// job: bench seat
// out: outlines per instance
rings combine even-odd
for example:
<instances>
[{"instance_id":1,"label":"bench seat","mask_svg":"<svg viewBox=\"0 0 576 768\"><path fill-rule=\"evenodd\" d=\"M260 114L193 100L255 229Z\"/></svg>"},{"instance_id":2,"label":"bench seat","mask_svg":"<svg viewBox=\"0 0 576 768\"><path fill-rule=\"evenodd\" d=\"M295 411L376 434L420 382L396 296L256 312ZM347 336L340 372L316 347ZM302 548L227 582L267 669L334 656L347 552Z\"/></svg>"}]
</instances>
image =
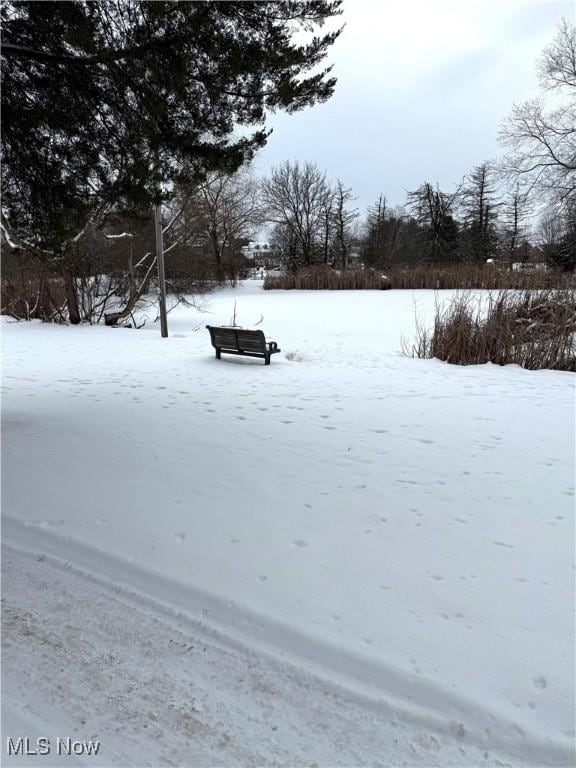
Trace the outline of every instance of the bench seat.
<instances>
[{"instance_id":1,"label":"bench seat","mask_svg":"<svg viewBox=\"0 0 576 768\"><path fill-rule=\"evenodd\" d=\"M216 358L220 359L222 353L247 356L264 359L266 365L270 364L271 355L281 351L274 341L267 342L264 333L260 330L247 330L236 327L227 327L223 326L217 327L207 325L210 334L211 342L216 351Z\"/></svg>"}]
</instances>

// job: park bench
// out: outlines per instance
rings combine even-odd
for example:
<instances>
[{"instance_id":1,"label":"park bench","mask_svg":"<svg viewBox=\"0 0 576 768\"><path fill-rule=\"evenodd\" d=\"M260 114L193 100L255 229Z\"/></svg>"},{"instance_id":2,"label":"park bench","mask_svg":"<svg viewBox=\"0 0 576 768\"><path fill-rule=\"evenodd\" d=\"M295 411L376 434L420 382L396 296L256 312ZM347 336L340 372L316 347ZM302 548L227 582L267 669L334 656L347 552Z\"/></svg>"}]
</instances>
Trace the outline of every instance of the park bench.
<instances>
[{"instance_id":1,"label":"park bench","mask_svg":"<svg viewBox=\"0 0 576 768\"><path fill-rule=\"evenodd\" d=\"M281 351L274 341L266 342L264 333L260 330L246 330L236 327L215 327L207 325L210 335L212 344L216 351L216 358L221 359L221 353L240 355L265 359L265 365L269 365L271 355Z\"/></svg>"}]
</instances>

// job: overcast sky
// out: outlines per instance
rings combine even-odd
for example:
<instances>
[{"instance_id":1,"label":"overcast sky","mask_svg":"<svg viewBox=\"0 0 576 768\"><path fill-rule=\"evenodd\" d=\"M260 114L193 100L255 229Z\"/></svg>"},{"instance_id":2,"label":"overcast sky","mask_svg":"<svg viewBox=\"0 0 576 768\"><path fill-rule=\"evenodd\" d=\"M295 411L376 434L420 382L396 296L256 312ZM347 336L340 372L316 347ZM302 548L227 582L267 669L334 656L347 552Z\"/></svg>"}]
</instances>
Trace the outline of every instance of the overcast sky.
<instances>
[{"instance_id":1,"label":"overcast sky","mask_svg":"<svg viewBox=\"0 0 576 768\"><path fill-rule=\"evenodd\" d=\"M391 205L404 204L406 191L414 189L427 180L450 192L471 168L502 153L496 138L501 122L514 104L536 95L535 63L543 48L551 41L561 18L575 19L575 0L345 0L341 21L347 25L328 56L338 82L332 99L294 115L276 114L268 122L275 131L254 164L258 175L266 174L271 167L287 160L315 161L334 180L340 178L357 196L356 204L362 211L383 192Z\"/></svg>"}]
</instances>

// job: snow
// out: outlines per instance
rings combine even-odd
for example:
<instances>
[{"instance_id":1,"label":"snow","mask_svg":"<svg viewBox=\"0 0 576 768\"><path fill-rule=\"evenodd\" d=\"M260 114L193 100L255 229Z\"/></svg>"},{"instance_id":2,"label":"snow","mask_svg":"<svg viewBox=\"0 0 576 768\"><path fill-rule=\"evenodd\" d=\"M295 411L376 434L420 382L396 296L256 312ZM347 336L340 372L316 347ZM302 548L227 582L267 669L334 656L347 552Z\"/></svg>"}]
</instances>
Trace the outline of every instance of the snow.
<instances>
[{"instance_id":1,"label":"snow","mask_svg":"<svg viewBox=\"0 0 576 768\"><path fill-rule=\"evenodd\" d=\"M243 689L243 705L226 710L234 733L229 746L205 751L188 735L208 764L435 765L571 765L574 759L574 379L571 373L482 366L462 367L405 358L400 353L401 336L411 339L416 315L430 319L436 295L431 291L265 292L257 280L210 295L205 314L179 307L169 315L170 339L161 339L156 324L136 330L4 322L3 477L3 541L10 555L3 563L11 581L24 557L47 572L36 586L9 592L13 611L23 599L41 626L61 624L39 600L40 584L50 593L50 569L61 568L71 607L98 586L92 620L88 608L74 625L82 638L110 609L110 633L99 638L100 646L117 643L122 675L137 674L122 656L123 623L140 620L160 628L149 642L158 649L170 610L205 637L214 656L213 685L231 703L244 683L237 679L248 655L262 665L258 680L267 680L276 694L252 716L249 734L241 726L251 695L260 703L258 691ZM236 302L237 323L261 329L283 349L267 367L259 360L225 356L217 362L204 325L230 324ZM141 729L142 709L128 701L126 718L93 721L103 743L129 765L112 722L121 722L158 761L169 759L169 748ZM296 701L321 711L329 689L336 698L347 739L319 741L316 729L331 729L332 709L307 720ZM32 711L45 720L41 699L13 677L3 690L13 712ZM265 711L275 700L285 726L269 745ZM163 655L143 653L137 668L143 681ZM217 654L223 647L240 657L218 674ZM201 718L210 733L215 732L214 706L208 696ZM146 689L160 710L168 705L152 684ZM14 668L25 669L28 651L19 649ZM123 609L114 604L118 584L126 591ZM165 675L187 672L180 658ZM246 750L246 762L233 751L232 742Z\"/></svg>"}]
</instances>

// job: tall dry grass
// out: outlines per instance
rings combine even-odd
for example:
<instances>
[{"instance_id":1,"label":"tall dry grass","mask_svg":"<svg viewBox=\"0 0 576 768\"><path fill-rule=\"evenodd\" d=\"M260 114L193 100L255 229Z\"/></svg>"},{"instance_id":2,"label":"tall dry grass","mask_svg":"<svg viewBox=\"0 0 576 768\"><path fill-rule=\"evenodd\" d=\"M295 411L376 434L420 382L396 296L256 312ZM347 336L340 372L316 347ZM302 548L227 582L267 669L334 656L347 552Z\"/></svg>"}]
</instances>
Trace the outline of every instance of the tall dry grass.
<instances>
[{"instance_id":1,"label":"tall dry grass","mask_svg":"<svg viewBox=\"0 0 576 768\"><path fill-rule=\"evenodd\" d=\"M424 264L411 266L392 264L383 269L366 269L356 268L345 270L337 270L323 266L309 267L281 276L272 276L265 278L264 289L303 290L405 289L481 289L488 290L511 289L525 290L532 289L547 289L555 287L574 285L574 275L569 275L553 270L540 270L533 272L519 272L499 269L491 265L456 264L452 265L428 265Z\"/></svg>"},{"instance_id":2,"label":"tall dry grass","mask_svg":"<svg viewBox=\"0 0 576 768\"><path fill-rule=\"evenodd\" d=\"M278 276L269 276L265 278L264 289L331 290L386 289L390 288L389 280L386 274L381 271L373 269L356 269L338 270L323 266L315 266L301 269L296 272Z\"/></svg>"},{"instance_id":3,"label":"tall dry grass","mask_svg":"<svg viewBox=\"0 0 576 768\"><path fill-rule=\"evenodd\" d=\"M576 372L576 288L563 289L529 290L519 291L504 290L483 297L470 293L459 294L446 304L437 303L433 327L429 330L417 322L416 339L412 344L403 343L404 353L411 357L434 358L458 365L480 364L490 362L501 365L516 364L528 369L552 369Z\"/></svg>"}]
</instances>

